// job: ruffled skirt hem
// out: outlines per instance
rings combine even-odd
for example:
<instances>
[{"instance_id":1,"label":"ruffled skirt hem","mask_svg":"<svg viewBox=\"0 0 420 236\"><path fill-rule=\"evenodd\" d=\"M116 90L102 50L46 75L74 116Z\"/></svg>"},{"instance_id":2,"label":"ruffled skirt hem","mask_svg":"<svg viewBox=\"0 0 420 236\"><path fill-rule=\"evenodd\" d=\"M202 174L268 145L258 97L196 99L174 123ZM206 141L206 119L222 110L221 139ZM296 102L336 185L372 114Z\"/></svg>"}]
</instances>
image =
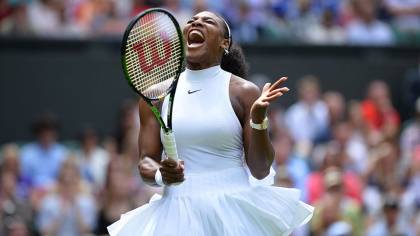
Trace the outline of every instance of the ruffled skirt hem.
<instances>
[{"instance_id":1,"label":"ruffled skirt hem","mask_svg":"<svg viewBox=\"0 0 420 236\"><path fill-rule=\"evenodd\" d=\"M143 236L179 236L183 235L194 236L212 236L216 235L231 236L245 236L288 235L296 228L306 223L311 219L313 212L313 207L300 201L300 191L296 189L285 188L262 185L250 186L246 173L243 168L235 168L212 174L208 176L187 176L187 180L179 186L166 187L163 196L155 195L149 203L122 215L119 220L107 228L111 236L126 236L130 235Z\"/></svg>"}]
</instances>

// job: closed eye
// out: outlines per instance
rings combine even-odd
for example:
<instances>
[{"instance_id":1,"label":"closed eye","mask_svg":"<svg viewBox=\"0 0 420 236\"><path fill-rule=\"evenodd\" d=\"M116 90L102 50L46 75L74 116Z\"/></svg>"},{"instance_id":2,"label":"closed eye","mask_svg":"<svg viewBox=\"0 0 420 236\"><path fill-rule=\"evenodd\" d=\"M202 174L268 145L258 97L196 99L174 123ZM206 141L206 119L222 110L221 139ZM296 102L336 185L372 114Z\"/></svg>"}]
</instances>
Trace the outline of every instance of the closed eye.
<instances>
[{"instance_id":1,"label":"closed eye","mask_svg":"<svg viewBox=\"0 0 420 236\"><path fill-rule=\"evenodd\" d=\"M206 20L205 21L205 22L213 25L215 24L215 21L208 19Z\"/></svg>"}]
</instances>

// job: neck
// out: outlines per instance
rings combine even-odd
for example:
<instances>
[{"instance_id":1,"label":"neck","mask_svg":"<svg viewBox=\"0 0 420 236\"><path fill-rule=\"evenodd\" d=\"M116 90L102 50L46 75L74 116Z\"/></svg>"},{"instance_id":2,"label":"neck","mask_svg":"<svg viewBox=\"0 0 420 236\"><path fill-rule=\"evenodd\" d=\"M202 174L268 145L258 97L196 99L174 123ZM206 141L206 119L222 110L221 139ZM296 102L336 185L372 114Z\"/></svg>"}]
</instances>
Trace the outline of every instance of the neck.
<instances>
[{"instance_id":1,"label":"neck","mask_svg":"<svg viewBox=\"0 0 420 236\"><path fill-rule=\"evenodd\" d=\"M215 65L213 66L195 70L188 68L185 71L185 79L191 81L191 82L196 81L194 82L201 81L202 81L215 78L217 75L221 70L221 69L220 65Z\"/></svg>"},{"instance_id":2,"label":"neck","mask_svg":"<svg viewBox=\"0 0 420 236\"><path fill-rule=\"evenodd\" d=\"M86 157L87 157L89 158L91 153L93 152L94 148L94 146L85 146L83 149L83 150L86 155Z\"/></svg>"},{"instance_id":3,"label":"neck","mask_svg":"<svg viewBox=\"0 0 420 236\"><path fill-rule=\"evenodd\" d=\"M191 70L200 70L212 67L218 65L220 65L220 62L212 62L200 63L196 63L188 61L187 62L187 68Z\"/></svg>"}]
</instances>

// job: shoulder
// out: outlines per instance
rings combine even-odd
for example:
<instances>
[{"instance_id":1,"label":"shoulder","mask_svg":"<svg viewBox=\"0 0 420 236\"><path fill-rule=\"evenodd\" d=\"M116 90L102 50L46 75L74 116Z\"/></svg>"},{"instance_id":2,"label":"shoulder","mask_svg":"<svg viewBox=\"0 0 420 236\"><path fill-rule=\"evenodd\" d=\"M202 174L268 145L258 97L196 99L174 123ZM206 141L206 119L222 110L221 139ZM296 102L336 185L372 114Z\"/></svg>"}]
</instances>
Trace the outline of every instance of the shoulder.
<instances>
[{"instance_id":1,"label":"shoulder","mask_svg":"<svg viewBox=\"0 0 420 236\"><path fill-rule=\"evenodd\" d=\"M53 145L52 150L54 156L57 160L61 161L66 158L67 158L68 153L69 153L67 149L63 144L57 143Z\"/></svg>"},{"instance_id":2,"label":"shoulder","mask_svg":"<svg viewBox=\"0 0 420 236\"><path fill-rule=\"evenodd\" d=\"M363 28L363 26L360 22L359 20L355 20L351 22L347 25L346 30L348 31L352 31L359 30Z\"/></svg>"},{"instance_id":3,"label":"shoulder","mask_svg":"<svg viewBox=\"0 0 420 236\"><path fill-rule=\"evenodd\" d=\"M293 104L286 110L285 115L287 117L292 117L297 115L301 115L300 114L303 110L303 106L301 102L297 102Z\"/></svg>"},{"instance_id":4,"label":"shoulder","mask_svg":"<svg viewBox=\"0 0 420 236\"><path fill-rule=\"evenodd\" d=\"M59 143L55 143L53 147L55 151L62 153L66 153L67 151L67 149L63 144Z\"/></svg>"},{"instance_id":5,"label":"shoulder","mask_svg":"<svg viewBox=\"0 0 420 236\"><path fill-rule=\"evenodd\" d=\"M30 162L32 161L37 154L37 150L38 148L36 144L34 143L31 143L24 145L21 150L21 161L25 163Z\"/></svg>"},{"instance_id":6,"label":"shoulder","mask_svg":"<svg viewBox=\"0 0 420 236\"><path fill-rule=\"evenodd\" d=\"M37 145L33 142L31 143L25 144L22 148L22 152L30 152L35 150Z\"/></svg>"},{"instance_id":7,"label":"shoulder","mask_svg":"<svg viewBox=\"0 0 420 236\"><path fill-rule=\"evenodd\" d=\"M41 203L41 205L43 210L52 209L56 209L59 207L60 201L59 197L58 196L55 192L49 192L43 199Z\"/></svg>"},{"instance_id":8,"label":"shoulder","mask_svg":"<svg viewBox=\"0 0 420 236\"><path fill-rule=\"evenodd\" d=\"M258 98L260 94L260 90L258 86L251 82L232 74L231 76L230 85L230 89L233 94L238 97L241 102L245 102L249 100L252 100L252 102Z\"/></svg>"},{"instance_id":9,"label":"shoulder","mask_svg":"<svg viewBox=\"0 0 420 236\"><path fill-rule=\"evenodd\" d=\"M84 209L92 208L95 204L94 198L89 194L87 193L80 193L77 197L77 204Z\"/></svg>"},{"instance_id":10,"label":"shoulder","mask_svg":"<svg viewBox=\"0 0 420 236\"><path fill-rule=\"evenodd\" d=\"M315 108L316 111L322 112L326 113L324 112L328 112L328 108L325 102L321 100L318 100L315 104L314 108Z\"/></svg>"}]
</instances>

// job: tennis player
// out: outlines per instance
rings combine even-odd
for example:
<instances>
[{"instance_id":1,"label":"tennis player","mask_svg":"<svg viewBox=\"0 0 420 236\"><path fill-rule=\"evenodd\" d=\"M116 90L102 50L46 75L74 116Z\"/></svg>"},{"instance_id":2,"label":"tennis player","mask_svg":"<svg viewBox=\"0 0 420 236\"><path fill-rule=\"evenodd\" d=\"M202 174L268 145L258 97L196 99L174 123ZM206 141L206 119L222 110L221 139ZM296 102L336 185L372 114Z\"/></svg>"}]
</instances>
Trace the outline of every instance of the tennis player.
<instances>
[{"instance_id":1,"label":"tennis player","mask_svg":"<svg viewBox=\"0 0 420 236\"><path fill-rule=\"evenodd\" d=\"M274 153L267 131L268 122L266 115L269 104L288 91L288 87L280 87L287 78L282 78L272 84L266 84L261 92L255 84L238 77L245 76L246 66L241 49L232 43L231 32L225 20L216 14L206 11L197 14L188 21L183 31L186 42L186 54L187 70L181 74L176 91L173 110L173 128L179 156L183 160L178 162L162 156L161 129L152 112L144 101L140 102L141 133L139 139L140 154L139 171L145 182L157 186L164 186L163 196L154 196L149 203L122 215L121 219L107 228L111 235L128 236L251 236L289 235L295 228L308 222L312 215L314 209L299 200L299 190L262 185L254 185L250 183L248 173L260 180L269 175ZM167 116L167 98L161 105L163 118Z\"/></svg>"}]
</instances>

